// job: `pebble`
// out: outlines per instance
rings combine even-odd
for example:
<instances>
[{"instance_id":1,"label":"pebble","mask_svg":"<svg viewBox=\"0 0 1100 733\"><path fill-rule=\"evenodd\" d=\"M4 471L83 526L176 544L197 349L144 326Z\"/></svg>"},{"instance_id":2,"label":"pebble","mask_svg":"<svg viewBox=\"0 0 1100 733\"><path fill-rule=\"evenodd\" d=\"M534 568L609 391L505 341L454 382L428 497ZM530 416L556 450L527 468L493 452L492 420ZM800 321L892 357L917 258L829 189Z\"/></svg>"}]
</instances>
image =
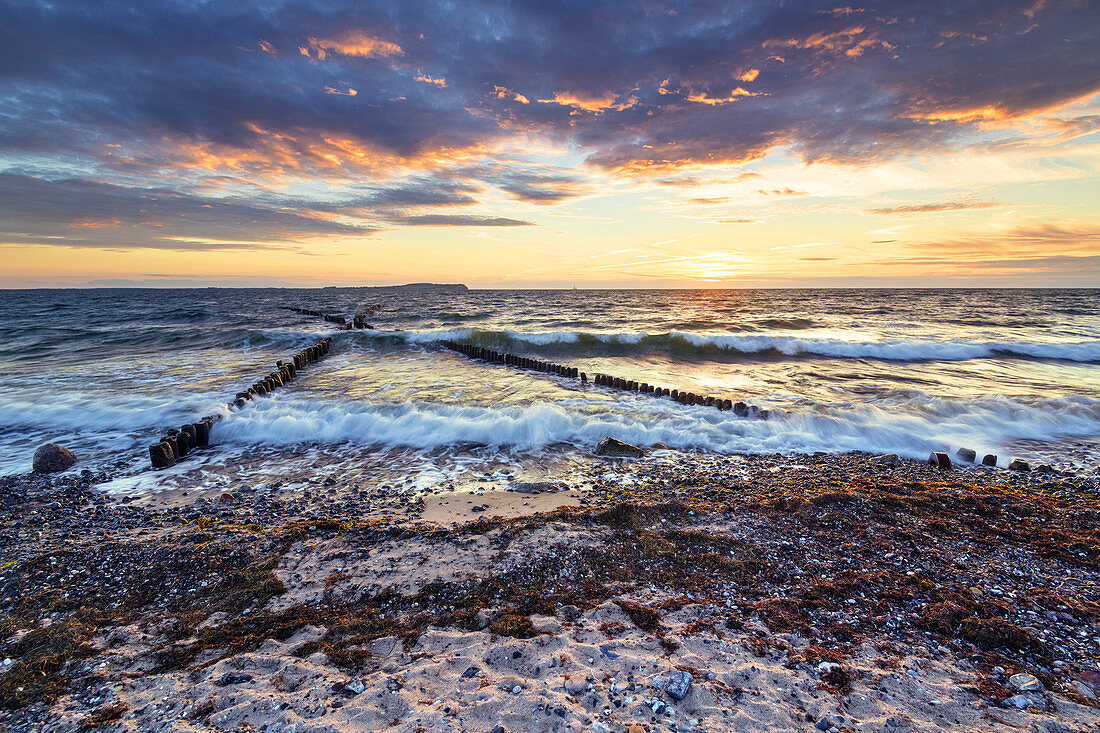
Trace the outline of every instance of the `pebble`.
<instances>
[{"instance_id":1,"label":"pebble","mask_svg":"<svg viewBox=\"0 0 1100 733\"><path fill-rule=\"evenodd\" d=\"M1014 674L1008 678L1008 685L1016 690L1023 692L1038 692L1043 690L1044 686L1037 678L1032 675L1024 673Z\"/></svg>"},{"instance_id":2,"label":"pebble","mask_svg":"<svg viewBox=\"0 0 1100 733\"><path fill-rule=\"evenodd\" d=\"M1020 694L1003 700L1001 704L1004 707L1015 707L1019 709L1026 709L1034 704L1026 694Z\"/></svg>"},{"instance_id":3,"label":"pebble","mask_svg":"<svg viewBox=\"0 0 1100 733\"><path fill-rule=\"evenodd\" d=\"M677 700L682 700L687 694L694 680L693 676L687 672L678 670L670 675L664 689L670 696Z\"/></svg>"}]
</instances>

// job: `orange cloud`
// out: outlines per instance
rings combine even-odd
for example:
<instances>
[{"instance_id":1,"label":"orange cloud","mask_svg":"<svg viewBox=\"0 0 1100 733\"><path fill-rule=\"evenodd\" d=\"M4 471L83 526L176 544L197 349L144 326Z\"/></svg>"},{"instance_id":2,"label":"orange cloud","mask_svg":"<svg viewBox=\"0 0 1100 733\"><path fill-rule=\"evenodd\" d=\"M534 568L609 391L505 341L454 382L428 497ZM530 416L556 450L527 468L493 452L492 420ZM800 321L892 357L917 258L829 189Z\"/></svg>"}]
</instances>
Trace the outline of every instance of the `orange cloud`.
<instances>
[{"instance_id":1,"label":"orange cloud","mask_svg":"<svg viewBox=\"0 0 1100 733\"><path fill-rule=\"evenodd\" d=\"M519 93L502 86L494 86L494 93L497 99L511 99L519 102L523 104L529 104L529 99L523 95Z\"/></svg>"},{"instance_id":2,"label":"orange cloud","mask_svg":"<svg viewBox=\"0 0 1100 733\"><path fill-rule=\"evenodd\" d=\"M738 78L741 81L748 83L750 83L756 80L760 73L759 69L752 68L741 74Z\"/></svg>"},{"instance_id":3,"label":"orange cloud","mask_svg":"<svg viewBox=\"0 0 1100 733\"><path fill-rule=\"evenodd\" d=\"M488 154L490 149L485 143L466 146L437 146L416 153L401 155L359 139L317 131L277 132L250 123L247 127L254 137L247 146L234 146L206 141L196 142L190 139L163 138L160 149L139 160L127 159L129 166L167 167L247 178L252 185L267 184L276 188L289 185L298 178L322 175L328 180L370 175L383 179L419 171L434 170L457 164L467 164Z\"/></svg>"},{"instance_id":4,"label":"orange cloud","mask_svg":"<svg viewBox=\"0 0 1100 733\"><path fill-rule=\"evenodd\" d=\"M261 38L258 42L259 47L265 52L272 55L276 55L276 50L273 45L266 41Z\"/></svg>"},{"instance_id":5,"label":"orange cloud","mask_svg":"<svg viewBox=\"0 0 1100 733\"><path fill-rule=\"evenodd\" d=\"M891 50L895 47L887 42L870 37L858 38L866 32L866 26L856 25L837 31L816 33L802 39L793 38L767 41L763 44L765 48L773 46L782 46L835 53L842 53L846 56L854 58L862 55L866 49L878 46L886 50ZM771 57L776 60L783 61L782 57Z\"/></svg>"},{"instance_id":6,"label":"orange cloud","mask_svg":"<svg viewBox=\"0 0 1100 733\"><path fill-rule=\"evenodd\" d=\"M739 98L757 96L763 92L750 92L741 87L738 87L731 91L728 97L720 98L711 97L704 93L696 93L687 97L687 101L709 105L724 105L735 101Z\"/></svg>"},{"instance_id":7,"label":"orange cloud","mask_svg":"<svg viewBox=\"0 0 1100 733\"><path fill-rule=\"evenodd\" d=\"M84 220L74 221L67 224L67 227L92 229L109 228L117 228L122 226L122 221L116 218L108 220Z\"/></svg>"},{"instance_id":8,"label":"orange cloud","mask_svg":"<svg viewBox=\"0 0 1100 733\"><path fill-rule=\"evenodd\" d=\"M377 38L362 30L348 30L332 38L308 38L308 47L298 47L301 54L323 61L329 53L336 53L346 56L366 58L395 56L405 54L400 46L394 43Z\"/></svg>"},{"instance_id":9,"label":"orange cloud","mask_svg":"<svg viewBox=\"0 0 1100 733\"><path fill-rule=\"evenodd\" d=\"M350 96L355 96L359 93L354 89L349 86L345 89L336 88L325 85L324 89L327 94Z\"/></svg>"},{"instance_id":10,"label":"orange cloud","mask_svg":"<svg viewBox=\"0 0 1100 733\"><path fill-rule=\"evenodd\" d=\"M584 93L564 92L556 92L551 99L539 99L539 103L550 104L557 104L596 114L600 114L608 110L621 111L630 107L638 101L633 96L624 103L616 103L617 95L611 94L597 96Z\"/></svg>"},{"instance_id":11,"label":"orange cloud","mask_svg":"<svg viewBox=\"0 0 1100 733\"><path fill-rule=\"evenodd\" d=\"M442 88L447 87L446 79L442 77L437 79L425 74L421 74L414 77L414 81L432 84Z\"/></svg>"}]
</instances>

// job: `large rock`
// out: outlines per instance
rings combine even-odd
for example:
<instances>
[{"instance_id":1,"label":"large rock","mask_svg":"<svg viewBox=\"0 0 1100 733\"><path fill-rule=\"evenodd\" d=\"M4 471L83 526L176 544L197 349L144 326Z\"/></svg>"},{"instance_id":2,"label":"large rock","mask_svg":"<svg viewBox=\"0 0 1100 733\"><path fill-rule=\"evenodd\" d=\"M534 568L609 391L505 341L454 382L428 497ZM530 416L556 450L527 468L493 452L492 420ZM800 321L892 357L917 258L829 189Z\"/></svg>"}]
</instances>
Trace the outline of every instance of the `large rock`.
<instances>
[{"instance_id":1,"label":"large rock","mask_svg":"<svg viewBox=\"0 0 1100 733\"><path fill-rule=\"evenodd\" d=\"M896 467L902 465L902 459L897 453L890 453L873 457L870 461L872 465L884 467Z\"/></svg>"},{"instance_id":2,"label":"large rock","mask_svg":"<svg viewBox=\"0 0 1100 733\"><path fill-rule=\"evenodd\" d=\"M946 453L940 452L934 452L930 454L928 461L929 465L942 469L950 469L952 465L950 458Z\"/></svg>"},{"instance_id":3,"label":"large rock","mask_svg":"<svg viewBox=\"0 0 1100 733\"><path fill-rule=\"evenodd\" d=\"M72 451L56 444L48 443L37 448L33 456L32 463L33 471L39 473L51 473L65 470L76 464L78 460Z\"/></svg>"},{"instance_id":4,"label":"large rock","mask_svg":"<svg viewBox=\"0 0 1100 733\"><path fill-rule=\"evenodd\" d=\"M606 437L597 444L596 454L601 456L638 458L644 456L644 452L642 449L611 437Z\"/></svg>"},{"instance_id":5,"label":"large rock","mask_svg":"<svg viewBox=\"0 0 1100 733\"><path fill-rule=\"evenodd\" d=\"M976 461L977 454L975 450L967 448L959 448L955 455L966 462L972 463Z\"/></svg>"}]
</instances>

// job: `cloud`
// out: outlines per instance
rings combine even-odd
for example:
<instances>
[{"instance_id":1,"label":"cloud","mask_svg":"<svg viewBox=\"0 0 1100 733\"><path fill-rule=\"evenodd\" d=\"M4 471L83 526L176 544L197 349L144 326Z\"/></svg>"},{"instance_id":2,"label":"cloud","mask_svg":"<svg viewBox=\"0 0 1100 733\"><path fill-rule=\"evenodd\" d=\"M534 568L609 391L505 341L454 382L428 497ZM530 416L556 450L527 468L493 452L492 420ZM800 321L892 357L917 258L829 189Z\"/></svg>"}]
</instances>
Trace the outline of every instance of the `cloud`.
<instances>
[{"instance_id":1,"label":"cloud","mask_svg":"<svg viewBox=\"0 0 1100 733\"><path fill-rule=\"evenodd\" d=\"M915 16L910 4L895 0L853 13L822 13L810 5L765 2L696 5L656 17L644 3L628 9L605 1L576 6L527 2L457 6L341 0L289 0L275 13L244 13L231 5L97 2L94 12L78 0L6 4L0 11L0 96L6 101L2 143L6 150L96 152L104 142L128 141L137 160L143 142L155 156L161 140L262 151L264 142L254 129L294 139L304 150L334 137L402 159L484 146L516 134L537 133L576 144L592 163L612 170L649 172L696 164L752 160L782 146L809 160L869 161L966 143L983 124L1047 110L1098 91L1100 28L1091 3L1050 3L1038 13L1028 1L962 5L946 0L929 0ZM335 69L364 104L352 113L340 98L350 93L332 78ZM447 99L431 92L445 84Z\"/></svg>"},{"instance_id":2,"label":"cloud","mask_svg":"<svg viewBox=\"0 0 1100 733\"><path fill-rule=\"evenodd\" d=\"M441 88L445 88L447 86L446 79L441 77L439 78L434 78L426 74L419 74L414 77L414 81L425 83L432 84Z\"/></svg>"},{"instance_id":3,"label":"cloud","mask_svg":"<svg viewBox=\"0 0 1100 733\"><path fill-rule=\"evenodd\" d=\"M309 38L305 46L299 48L302 55L324 61L328 55L333 53L351 57L367 58L397 56L404 53L399 45L376 37L361 29L342 31L332 38Z\"/></svg>"},{"instance_id":4,"label":"cloud","mask_svg":"<svg viewBox=\"0 0 1100 733\"><path fill-rule=\"evenodd\" d=\"M755 193L766 196L802 196L807 195L807 191L798 190L787 187L782 188L772 189L758 189Z\"/></svg>"},{"instance_id":5,"label":"cloud","mask_svg":"<svg viewBox=\"0 0 1100 733\"><path fill-rule=\"evenodd\" d=\"M1100 225L1087 222L1051 222L1021 224L1008 228L986 232L978 232L921 244L922 250L931 251L945 250L958 252L967 250L978 253L988 253L992 251L1012 251L1018 253L1029 250L1041 252L1055 246L1062 254L1071 251L1100 252Z\"/></svg>"},{"instance_id":6,"label":"cloud","mask_svg":"<svg viewBox=\"0 0 1100 733\"><path fill-rule=\"evenodd\" d=\"M903 215L933 213L951 211L992 208L1004 205L993 201L985 201L970 199L959 199L951 201L878 208L865 209L865 213L879 215Z\"/></svg>"},{"instance_id":7,"label":"cloud","mask_svg":"<svg viewBox=\"0 0 1100 733\"><path fill-rule=\"evenodd\" d=\"M433 214L429 215L415 215L390 218L390 221L407 226L476 227L498 227L531 226L532 222L503 217L471 215L454 215Z\"/></svg>"},{"instance_id":8,"label":"cloud","mask_svg":"<svg viewBox=\"0 0 1100 733\"><path fill-rule=\"evenodd\" d=\"M591 185L579 175L562 169L548 166L537 166L501 160L492 164L460 168L450 171L448 175L471 182L475 181L494 186L507 193L513 198L526 203L545 205L559 203L565 200L584 195L591 191Z\"/></svg>"},{"instance_id":9,"label":"cloud","mask_svg":"<svg viewBox=\"0 0 1100 733\"><path fill-rule=\"evenodd\" d=\"M81 179L45 179L14 173L0 173L0 243L126 249L198 250L276 249L285 244L321 237L361 237L376 233L377 227L367 223L351 224L304 215L291 210L237 201L191 195L160 189L127 187Z\"/></svg>"}]
</instances>

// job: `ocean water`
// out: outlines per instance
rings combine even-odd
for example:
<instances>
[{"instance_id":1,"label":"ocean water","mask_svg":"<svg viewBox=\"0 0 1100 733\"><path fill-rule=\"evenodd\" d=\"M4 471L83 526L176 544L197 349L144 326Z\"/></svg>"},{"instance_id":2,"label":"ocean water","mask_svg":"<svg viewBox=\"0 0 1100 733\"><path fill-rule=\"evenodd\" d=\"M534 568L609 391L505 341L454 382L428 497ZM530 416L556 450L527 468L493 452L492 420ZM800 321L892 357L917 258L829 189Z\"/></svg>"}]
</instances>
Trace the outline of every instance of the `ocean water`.
<instances>
[{"instance_id":1,"label":"ocean water","mask_svg":"<svg viewBox=\"0 0 1100 733\"><path fill-rule=\"evenodd\" d=\"M502 466L569 462L608 435L641 445L663 443L675 450L723 454L870 451L924 458L931 451L967 447L988 453L1092 471L1100 461L1100 295L1099 290L425 290L330 288L322 289L68 290L0 291L0 475L28 471L35 446L53 440L73 448L88 468L109 467L147 489L198 471L262 465L266 475L383 466L413 485L453 479L456 471L500 471ZM772 410L772 419L758 420L645 395L625 394L558 377L472 361L439 346L447 338L658 385L749 402ZM166 471L148 471L147 445L166 429L214 412L224 417L211 434L215 449ZM274 395L231 410L224 404L284 358L324 335L333 335L331 354ZM373 331L336 331L322 320L279 309L283 304L349 316L379 303Z\"/></svg>"}]
</instances>

